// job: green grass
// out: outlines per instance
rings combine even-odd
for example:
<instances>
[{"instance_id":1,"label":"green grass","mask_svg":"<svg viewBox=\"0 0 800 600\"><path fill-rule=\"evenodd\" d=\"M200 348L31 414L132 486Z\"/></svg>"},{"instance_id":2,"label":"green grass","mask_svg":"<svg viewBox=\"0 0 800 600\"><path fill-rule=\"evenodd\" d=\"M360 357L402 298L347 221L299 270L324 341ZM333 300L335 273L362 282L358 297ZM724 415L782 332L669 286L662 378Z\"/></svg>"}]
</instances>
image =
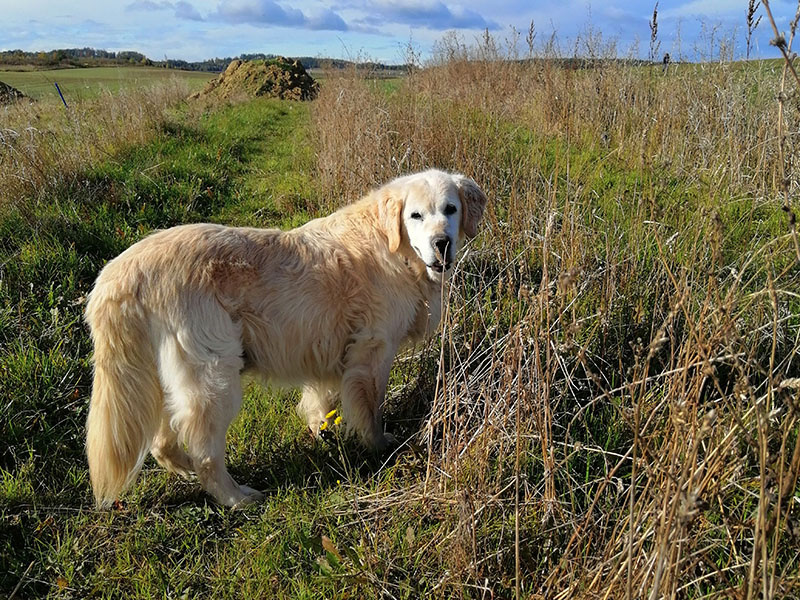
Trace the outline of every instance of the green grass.
<instances>
[{"instance_id":1,"label":"green grass","mask_svg":"<svg viewBox=\"0 0 800 600\"><path fill-rule=\"evenodd\" d=\"M664 501L684 502L677 488L684 469L694 471L693 448L715 473L694 520L677 519L676 536L702 542L703 556L681 567L709 592L742 584L745 568L707 579L708 565L730 566L732 552L749 557L761 457L746 442L756 424L743 397L750 385L721 363L715 372L695 369L699 357L740 352L754 382L774 343L777 357L796 356L798 303L778 297L781 322L772 323L769 276L790 292L799 280L785 238L785 215L706 172L680 172L659 161L641 161L597 143L597 136L536 131L523 115L433 94L430 113L412 81L366 82L368 104L346 107L360 97L354 86L314 105L259 100L210 108L183 105L173 110L147 143L120 147L31 197L0 206L0 591L17 597L100 598L372 598L384 591L397 598L486 596L513 597L515 580L515 482L519 483L520 575L524 592L560 592L607 584L627 554L629 492L635 493L642 552L653 554ZM294 408L298 393L248 384L242 411L228 433L228 465L237 481L265 491L266 502L237 511L217 507L197 484L167 474L151 460L118 506L102 513L93 509L83 448L84 426L91 381L91 346L81 317L87 293L104 263L154 229L198 221L285 228L298 225L343 202L320 183L321 127L336 127L332 154L343 153L340 141L364 128L346 161L322 163L344 166L341 190L385 174L411 145L429 165L464 170L488 184L491 207L457 282L442 336L404 355L392 374L386 419L389 430L408 443L393 457L375 457L347 439L312 442ZM797 423L789 412L764 417L774 436L779 422L790 449L797 435ZM639 440L636 480L631 461L619 459L635 445L632 424L636 409L649 421ZM788 532L775 554L790 581L796 568ZM642 358L658 327L670 338L645 369ZM730 313L719 309L736 269L744 274ZM550 401L552 437L546 449L541 434L545 399ZM323 107L348 113L319 125ZM714 406L719 424L699 426ZM521 429L515 429L514 401L523 409ZM548 475L554 483L554 499L543 498ZM349 167L373 164L359 180ZM377 127L364 116L392 114ZM731 431L741 437L718 453ZM796 362L784 362L785 373L797 373ZM645 388L638 379L656 376ZM725 389L717 396L708 381ZM722 455L722 466L706 459Z\"/></svg>"},{"instance_id":2,"label":"green grass","mask_svg":"<svg viewBox=\"0 0 800 600\"><path fill-rule=\"evenodd\" d=\"M310 219L318 205L311 172L314 160L308 105L276 101L255 101L201 114L179 111L149 145L127 149L82 174L78 183L53 190L50 203L27 208L5 207L1 217L0 344L3 348L0 388L5 390L0 420L0 594L20 586L16 597L259 597L324 598L369 597L379 586L393 589L398 597L414 598L437 583L434 578L411 578L423 561L440 560L430 547L453 516L450 508L385 504L401 478L405 487L421 484L425 465L414 449L387 465L352 442L337 438L314 444L294 410L297 393L248 386L242 413L229 432L228 462L234 478L266 491L267 502L241 512L216 507L198 485L167 474L150 460L119 508L106 512L94 511L83 452L84 424L91 379L91 348L81 315L86 296L99 269L108 260L153 229L194 221L222 221L230 224L290 227ZM405 408L403 418L420 419Z\"/></svg>"},{"instance_id":3,"label":"green grass","mask_svg":"<svg viewBox=\"0 0 800 600\"><path fill-rule=\"evenodd\" d=\"M0 345L3 349L0 385L5 392L0 414L0 436L5 441L0 456L0 530L0 589L13 589L31 559L35 564L22 591L23 596L57 591L60 576L85 593L105 590L112 595L116 586L102 573L117 569L117 560L139 571L137 548L151 550L163 541L164 528L150 531L149 508L136 506L125 519L127 530L111 553L97 552L96 530L107 531L120 517L104 516L100 525L91 509L83 456L83 424L90 381L90 347L81 317L84 298L102 264L149 231L179 223L209 220L282 226L307 217L295 204L298 197L309 198L302 175L312 154L292 151L288 144L307 128L308 112L306 106L260 101L193 118L181 113L147 146L129 149L82 175L80 184L54 190L51 202L22 212L7 206L1 218ZM191 504L177 527L185 528L204 499L194 485L180 485L146 469L139 494L149 490L168 504ZM275 404L274 398L258 416L293 423L291 402ZM177 547L205 545L192 526L187 537L179 536ZM241 472L249 444L241 443L240 455L233 449L234 465ZM232 431L247 431L249 437L257 427L244 420ZM293 461L287 469L313 469L313 463ZM140 580L132 580L130 592L150 579L146 568ZM97 564L91 574L75 571L76 565ZM263 448L257 463L268 465L272 456ZM294 475L299 484L312 475L302 470ZM297 173L297 178L277 177L282 170ZM30 509L33 504L56 507L52 510ZM249 198L244 209L239 201L245 192ZM296 207L284 217L276 216L289 207ZM298 503L292 491L285 501ZM270 444L280 443L280 435L270 439ZM248 404L264 397L254 394ZM168 486L174 493L162 494Z\"/></svg>"},{"instance_id":4,"label":"green grass","mask_svg":"<svg viewBox=\"0 0 800 600\"><path fill-rule=\"evenodd\" d=\"M209 73L161 69L148 67L93 67L93 68L26 71L0 71L0 81L18 89L32 98L39 99L57 97L58 93L54 84L58 84L68 104L78 100L95 97L103 93L113 93L130 88L138 88L173 79L184 80L192 91L200 89L217 74Z\"/></svg>"},{"instance_id":5,"label":"green grass","mask_svg":"<svg viewBox=\"0 0 800 600\"><path fill-rule=\"evenodd\" d=\"M0 216L0 345L3 349L0 388L5 390L0 415L0 592L8 593L20 584L17 597L259 597L324 598L369 597L381 586L404 598L416 598L439 583L437 575L449 552L467 542L459 538L439 549L458 512L450 504L402 503L391 500L401 481L404 489L423 485L426 467L421 449L411 448L386 464L348 439L314 444L294 410L298 394L249 385L242 412L229 433L228 463L234 478L266 491L266 503L239 512L216 507L198 485L169 475L149 460L137 482L117 509L98 513L93 508L83 450L84 426L91 380L91 346L80 314L94 278L104 263L153 229L194 221L219 221L231 224L290 227L314 217L321 203L313 181L313 150L308 105L276 101L254 101L199 114L182 108L148 144L127 149L81 174L74 183L53 189L48 203L6 206ZM387 419L410 436L426 408L427 391L408 379L407 370L394 378L405 390L405 401L391 404ZM486 544L502 542L509 531L492 520L486 526Z\"/></svg>"}]
</instances>

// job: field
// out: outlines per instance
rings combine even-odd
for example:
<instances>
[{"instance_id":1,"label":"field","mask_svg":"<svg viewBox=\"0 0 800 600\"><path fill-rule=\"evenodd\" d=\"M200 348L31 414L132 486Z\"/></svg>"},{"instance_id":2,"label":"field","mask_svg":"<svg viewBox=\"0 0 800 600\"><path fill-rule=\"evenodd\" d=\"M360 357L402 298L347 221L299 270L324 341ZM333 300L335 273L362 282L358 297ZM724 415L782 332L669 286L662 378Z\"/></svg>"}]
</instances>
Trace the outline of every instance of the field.
<instances>
[{"instance_id":1,"label":"field","mask_svg":"<svg viewBox=\"0 0 800 600\"><path fill-rule=\"evenodd\" d=\"M0 112L0 349L0 592L18 598L667 598L787 598L800 596L800 248L792 222L797 211L796 135L800 114L783 82L781 63L702 63L669 70L607 61L578 69L551 60L509 61L489 38L473 49L444 41L434 63L401 80L375 81L354 71L326 73L319 97L312 103L247 100L215 106L186 102L187 84L170 80L154 88L131 86L101 98L88 91L67 114L53 98ZM491 199L481 231L456 269L447 313L435 338L400 354L392 375L385 423L402 443L393 454L376 457L337 431L325 442L312 442L294 411L298 392L249 384L242 413L229 432L229 467L236 480L266 492L266 502L238 511L218 507L193 483L168 475L149 459L137 482L111 511L97 511L92 505L82 439L91 381L91 348L81 314L93 280L105 262L154 229L195 221L290 228L335 208L394 176L430 166L458 170L478 180Z\"/></svg>"},{"instance_id":2,"label":"field","mask_svg":"<svg viewBox=\"0 0 800 600\"><path fill-rule=\"evenodd\" d=\"M96 68L21 71L17 70L6 71L0 70L0 81L18 89L32 98L39 99L57 96L57 91L54 84L58 84L68 104L105 93L115 93L125 89L143 88L161 81L175 79L186 82L192 92L200 88L215 75L210 73L171 70L143 67L94 67Z\"/></svg>"}]
</instances>

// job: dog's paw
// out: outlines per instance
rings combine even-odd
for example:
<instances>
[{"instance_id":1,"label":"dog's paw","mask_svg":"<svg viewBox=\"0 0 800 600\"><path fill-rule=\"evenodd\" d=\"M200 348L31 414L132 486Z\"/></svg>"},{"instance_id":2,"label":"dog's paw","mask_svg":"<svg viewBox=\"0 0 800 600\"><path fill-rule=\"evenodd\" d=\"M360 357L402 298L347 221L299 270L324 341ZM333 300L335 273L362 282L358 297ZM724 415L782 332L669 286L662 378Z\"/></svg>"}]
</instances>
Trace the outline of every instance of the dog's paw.
<instances>
[{"instance_id":1,"label":"dog's paw","mask_svg":"<svg viewBox=\"0 0 800 600\"><path fill-rule=\"evenodd\" d=\"M233 505L233 508L241 508L248 505L260 502L264 499L264 494L254 489L244 485L240 485L239 488L243 495L244 496Z\"/></svg>"}]
</instances>

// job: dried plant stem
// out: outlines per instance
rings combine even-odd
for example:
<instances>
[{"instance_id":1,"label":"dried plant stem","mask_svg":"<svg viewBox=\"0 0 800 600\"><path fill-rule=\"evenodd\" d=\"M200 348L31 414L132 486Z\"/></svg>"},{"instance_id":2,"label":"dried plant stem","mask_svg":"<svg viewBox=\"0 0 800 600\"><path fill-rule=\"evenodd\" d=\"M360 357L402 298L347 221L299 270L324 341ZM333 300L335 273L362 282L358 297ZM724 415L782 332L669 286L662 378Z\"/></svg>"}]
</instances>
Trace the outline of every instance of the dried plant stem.
<instances>
[{"instance_id":1,"label":"dried plant stem","mask_svg":"<svg viewBox=\"0 0 800 600\"><path fill-rule=\"evenodd\" d=\"M521 568L520 545L520 509L519 505L520 493L520 473L521 439L520 415L521 409L521 398L517 398L515 413L515 454L514 477L514 544L515 566L515 598L518 600L522 598L521 593ZM522 329L520 328L517 333L518 343L518 350L519 356L517 366L518 374L522 368Z\"/></svg>"},{"instance_id":2,"label":"dried plant stem","mask_svg":"<svg viewBox=\"0 0 800 600\"><path fill-rule=\"evenodd\" d=\"M761 0L776 37L770 42L780 50L784 59L784 64L778 96L778 145L781 185L784 197L783 209L788 215L790 229L795 248L796 258L800 263L800 240L798 236L796 224L796 216L791 206L789 174L787 172L785 150L786 138L784 117L786 94L786 86L787 70L791 72L800 89L800 78L794 66L791 48L800 14L800 2L794 19L791 24L789 42L779 31L770 8L769 0Z\"/></svg>"}]
</instances>

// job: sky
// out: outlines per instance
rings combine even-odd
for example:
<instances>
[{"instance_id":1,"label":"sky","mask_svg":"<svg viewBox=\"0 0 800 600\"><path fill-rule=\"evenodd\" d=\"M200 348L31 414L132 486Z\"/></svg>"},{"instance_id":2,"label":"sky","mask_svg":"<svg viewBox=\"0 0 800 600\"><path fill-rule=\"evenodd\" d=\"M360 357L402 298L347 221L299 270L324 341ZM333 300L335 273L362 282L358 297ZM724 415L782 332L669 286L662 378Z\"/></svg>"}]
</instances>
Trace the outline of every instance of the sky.
<instances>
[{"instance_id":1,"label":"sky","mask_svg":"<svg viewBox=\"0 0 800 600\"><path fill-rule=\"evenodd\" d=\"M451 31L466 44L474 44L487 28L503 48L514 39L512 27L519 31L519 51L528 52L524 39L533 20L537 46L554 37L562 54L573 55L577 40L601 40L601 47L615 42L618 56L648 56L654 2L614 0L594 1L486 0L344 0L329 2L315 0L84 0L69 2L34 0L0 0L0 50L48 51L56 48L90 47L112 51L135 50L157 61L166 58L193 61L251 53L340 58L405 63L409 44L423 62L430 58L442 36ZM659 52L694 61L718 56L720 41L732 42L736 58L745 52L747 0L659 0L658 7ZM755 32L751 57L777 57L777 50L768 44L773 34L765 15ZM770 4L780 30L786 30L797 9L797 2L773 0ZM588 45L578 41L578 52L585 55Z\"/></svg>"}]
</instances>

